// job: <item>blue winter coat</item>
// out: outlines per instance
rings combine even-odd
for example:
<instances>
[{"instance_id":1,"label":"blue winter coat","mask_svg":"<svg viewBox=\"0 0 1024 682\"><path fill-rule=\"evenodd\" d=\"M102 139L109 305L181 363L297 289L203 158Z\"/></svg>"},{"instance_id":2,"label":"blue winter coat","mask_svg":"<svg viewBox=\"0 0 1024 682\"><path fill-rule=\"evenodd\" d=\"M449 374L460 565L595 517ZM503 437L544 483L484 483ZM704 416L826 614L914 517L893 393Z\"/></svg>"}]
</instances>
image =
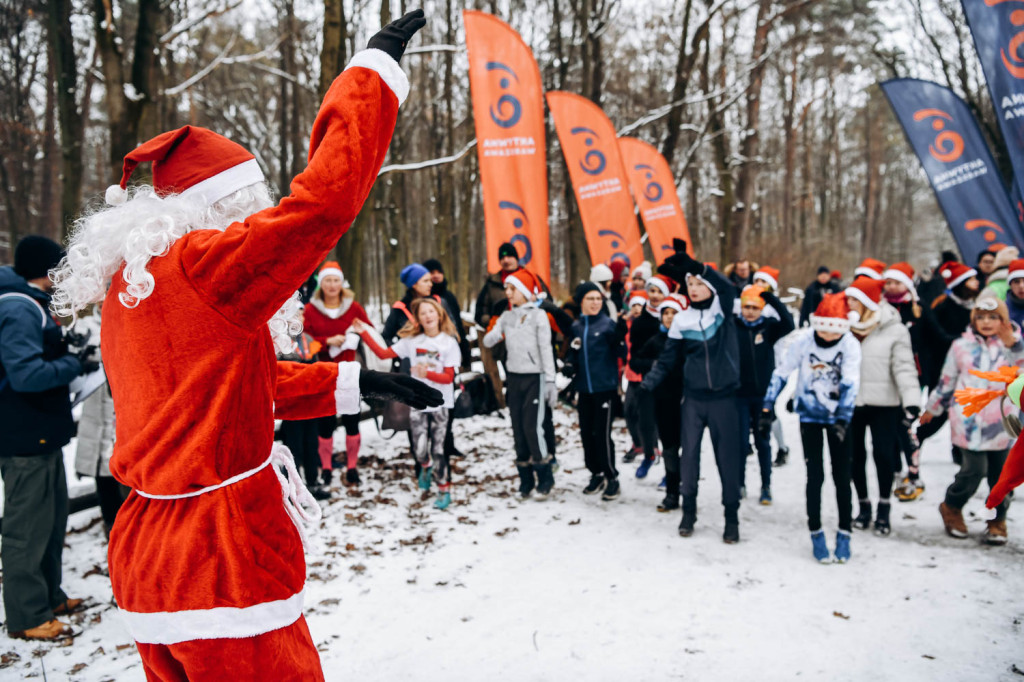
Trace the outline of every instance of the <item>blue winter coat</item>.
<instances>
[{"instance_id":1,"label":"blue winter coat","mask_svg":"<svg viewBox=\"0 0 1024 682\"><path fill-rule=\"evenodd\" d=\"M68 354L60 327L48 313L49 295L31 286L10 267L0 267L0 456L40 454L53 451L68 443L75 432L67 386L80 372L81 366L77 358Z\"/></svg>"},{"instance_id":2,"label":"blue winter coat","mask_svg":"<svg viewBox=\"0 0 1024 682\"><path fill-rule=\"evenodd\" d=\"M590 394L617 390L619 378L618 369L618 360L626 358L622 332L609 317L603 313L595 316L582 316L573 323L571 347L573 352L570 362L576 369L576 390L580 393Z\"/></svg>"}]
</instances>

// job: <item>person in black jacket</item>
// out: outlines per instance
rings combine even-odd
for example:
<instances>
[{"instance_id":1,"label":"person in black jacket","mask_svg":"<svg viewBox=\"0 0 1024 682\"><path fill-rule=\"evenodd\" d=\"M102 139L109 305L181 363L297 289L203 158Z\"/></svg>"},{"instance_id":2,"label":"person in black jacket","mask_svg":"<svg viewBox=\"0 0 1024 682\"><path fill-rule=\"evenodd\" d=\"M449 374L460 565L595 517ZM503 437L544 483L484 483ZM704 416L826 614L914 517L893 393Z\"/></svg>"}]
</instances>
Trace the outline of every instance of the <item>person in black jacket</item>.
<instances>
[{"instance_id":1,"label":"person in black jacket","mask_svg":"<svg viewBox=\"0 0 1024 682\"><path fill-rule=\"evenodd\" d=\"M665 497L657 508L661 513L679 509L680 481L680 465L679 452L681 437L679 419L683 388L682 364L678 362L668 376L652 391L654 417L657 425L657 433L662 445L662 453L665 469ZM682 312L688 303L682 297L671 295L663 299L658 308L660 322L658 332L644 343L642 347L632 355L629 365L632 370L642 376L650 372L660 356L668 339L668 331L676 314Z\"/></svg>"},{"instance_id":2,"label":"person in black jacket","mask_svg":"<svg viewBox=\"0 0 1024 682\"><path fill-rule=\"evenodd\" d=\"M739 356L736 327L732 319L736 289L730 282L712 268L687 255L685 241L676 239L676 253L659 266L659 272L677 281L685 281L690 306L674 317L663 352L642 383L644 390L654 391L679 363L683 364L684 385L682 409L682 445L681 468L683 517L679 527L680 536L689 537L694 531L700 464L700 446L704 428L710 430L722 487L722 500L725 516L724 542L731 544L739 541L740 468L743 458L735 394L740 384Z\"/></svg>"},{"instance_id":3,"label":"person in black jacket","mask_svg":"<svg viewBox=\"0 0 1024 682\"><path fill-rule=\"evenodd\" d=\"M808 326L810 316L816 310L824 295L841 291L839 283L833 280L831 272L827 266L821 265L817 271L816 278L805 290L800 312L799 327Z\"/></svg>"},{"instance_id":4,"label":"person in black jacket","mask_svg":"<svg viewBox=\"0 0 1024 682\"><path fill-rule=\"evenodd\" d=\"M640 389L641 375L632 370L631 365L624 371L627 384L624 405L624 415L634 445L623 458L623 462L632 462L638 453L644 456L636 472L637 478L645 478L656 457L658 441L651 394ZM658 330L660 322L657 306L664 296L659 296L657 302L652 305L648 292L641 290L629 293L628 304L618 322L627 341L627 363Z\"/></svg>"},{"instance_id":5,"label":"person in black jacket","mask_svg":"<svg viewBox=\"0 0 1024 682\"><path fill-rule=\"evenodd\" d=\"M63 550L68 514L68 494L62 449L75 434L68 384L79 375L99 368L98 363L70 354L60 327L47 311L53 286L47 275L63 258L61 246L45 237L27 236L15 248L15 267L0 267L0 468L5 494L0 552L3 569L3 599L9 636L37 640L57 640L71 636L70 628L55 617L68 614L81 606L82 599L69 599L61 587Z\"/></svg>"},{"instance_id":6,"label":"person in black jacket","mask_svg":"<svg viewBox=\"0 0 1024 682\"><path fill-rule=\"evenodd\" d=\"M764 397L775 368L775 358L774 347L780 339L795 329L791 314L777 297L758 284L745 287L740 297L741 316L733 318L737 329L740 360L740 386L737 392L737 402L741 432L745 451L752 432L761 475L760 505L772 504L771 485L772 460L769 433L763 433L759 427ZM745 472L746 460L744 456L740 478L741 490L745 489ZM766 302L778 316L769 317L763 314Z\"/></svg>"},{"instance_id":7,"label":"person in black jacket","mask_svg":"<svg viewBox=\"0 0 1024 682\"><path fill-rule=\"evenodd\" d=\"M611 425L618 388L618 362L625 357L623 339L620 328L604 313L605 300L600 288L592 282L584 282L577 287L574 297L581 310L581 316L572 325L571 351L563 367L563 373L573 379L578 396L577 407L586 467L591 472L591 479L583 492L589 496L603 491L602 500L614 500L621 494L611 435Z\"/></svg>"}]
</instances>

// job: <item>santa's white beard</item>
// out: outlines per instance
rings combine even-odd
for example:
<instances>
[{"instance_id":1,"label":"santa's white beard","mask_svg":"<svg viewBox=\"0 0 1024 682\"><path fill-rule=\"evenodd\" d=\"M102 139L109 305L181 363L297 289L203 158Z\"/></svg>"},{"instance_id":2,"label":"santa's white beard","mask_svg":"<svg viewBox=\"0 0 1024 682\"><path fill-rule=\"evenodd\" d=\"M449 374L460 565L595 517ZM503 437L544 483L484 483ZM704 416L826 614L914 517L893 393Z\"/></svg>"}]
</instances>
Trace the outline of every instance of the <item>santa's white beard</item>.
<instances>
[{"instance_id":1,"label":"santa's white beard","mask_svg":"<svg viewBox=\"0 0 1024 682\"><path fill-rule=\"evenodd\" d=\"M51 306L57 315L76 317L78 312L89 305L103 300L113 277L123 268L122 276L127 290L118 297L122 305L133 309L151 295L158 283L147 269L150 259L166 255L175 241L189 232L204 229L223 230L274 204L267 185L260 183L239 190L211 206L197 198L178 195L160 198L149 185L134 187L127 202L113 207L103 206L84 215L76 221L65 258L51 276L55 284ZM301 333L302 326L299 318L302 308L297 292L285 302L267 324L276 348L281 353L292 351L292 336Z\"/></svg>"}]
</instances>

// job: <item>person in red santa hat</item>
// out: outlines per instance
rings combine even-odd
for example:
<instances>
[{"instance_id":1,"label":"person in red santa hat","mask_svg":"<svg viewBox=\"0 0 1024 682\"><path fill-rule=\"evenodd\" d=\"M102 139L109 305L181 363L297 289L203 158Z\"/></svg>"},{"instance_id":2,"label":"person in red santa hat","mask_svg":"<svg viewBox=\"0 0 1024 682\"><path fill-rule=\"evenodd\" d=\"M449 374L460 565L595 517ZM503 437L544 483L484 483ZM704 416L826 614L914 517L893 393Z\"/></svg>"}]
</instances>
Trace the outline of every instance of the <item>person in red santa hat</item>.
<instances>
[{"instance_id":1,"label":"person in red santa hat","mask_svg":"<svg viewBox=\"0 0 1024 682\"><path fill-rule=\"evenodd\" d=\"M287 449L273 443L273 419L307 419L358 411L360 394L402 400L417 408L440 404L441 395L413 378L362 371L356 363L288 363L275 360L275 348L288 349L300 304L295 293L349 227L367 197L388 149L399 107L410 87L398 63L408 41L425 23L420 9L383 28L332 83L314 123L307 168L291 183L291 193L274 207L256 159L240 146L208 130L191 126L163 133L126 156L121 184L106 193L114 206L80 219L56 278L55 310L66 315L104 300L103 358L118 417L111 472L131 489L110 534L109 567L114 595L138 648L148 680L286 680L323 680L319 657L302 614L305 574L303 521L316 520L320 511L299 479ZM135 166L152 161L153 185L124 190Z\"/></svg>"}]
</instances>

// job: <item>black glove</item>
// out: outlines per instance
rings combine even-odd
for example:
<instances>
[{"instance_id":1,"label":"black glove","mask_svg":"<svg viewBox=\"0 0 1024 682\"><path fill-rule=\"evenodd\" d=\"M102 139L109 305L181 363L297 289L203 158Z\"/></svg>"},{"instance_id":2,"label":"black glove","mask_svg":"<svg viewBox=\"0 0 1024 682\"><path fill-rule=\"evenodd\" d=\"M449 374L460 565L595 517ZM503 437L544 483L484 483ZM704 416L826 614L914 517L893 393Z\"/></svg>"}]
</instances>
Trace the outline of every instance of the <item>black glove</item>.
<instances>
[{"instance_id":1,"label":"black glove","mask_svg":"<svg viewBox=\"0 0 1024 682\"><path fill-rule=\"evenodd\" d=\"M417 379L403 374L382 372L360 369L359 386L362 397L367 398L388 401L396 401L404 403L415 409L421 410L430 407L440 406L443 402L443 397L440 392Z\"/></svg>"},{"instance_id":2,"label":"black glove","mask_svg":"<svg viewBox=\"0 0 1024 682\"><path fill-rule=\"evenodd\" d=\"M80 374L85 375L90 374L96 371L100 368L100 364L97 360L90 359L80 360Z\"/></svg>"},{"instance_id":3,"label":"black glove","mask_svg":"<svg viewBox=\"0 0 1024 682\"><path fill-rule=\"evenodd\" d=\"M572 379L576 375L577 369L575 363L568 361L564 361L561 370L561 374L566 377Z\"/></svg>"},{"instance_id":4,"label":"black glove","mask_svg":"<svg viewBox=\"0 0 1024 682\"><path fill-rule=\"evenodd\" d=\"M424 13L422 9L417 9L392 22L384 27L376 34L370 38L367 44L367 48L382 50L398 62L403 55L409 41L417 31L425 25Z\"/></svg>"},{"instance_id":5,"label":"black glove","mask_svg":"<svg viewBox=\"0 0 1024 682\"><path fill-rule=\"evenodd\" d=\"M920 415L920 408L914 405L904 408L903 416L901 420L902 426L908 431L910 430L913 424L918 418Z\"/></svg>"},{"instance_id":6,"label":"black glove","mask_svg":"<svg viewBox=\"0 0 1024 682\"><path fill-rule=\"evenodd\" d=\"M87 345L72 354L78 359L81 366L80 373L83 375L89 374L99 369L100 365L99 361L93 357L97 349L96 345Z\"/></svg>"},{"instance_id":7,"label":"black glove","mask_svg":"<svg viewBox=\"0 0 1024 682\"><path fill-rule=\"evenodd\" d=\"M838 420L828 428L832 434L840 443L844 442L847 432L848 423L844 420Z\"/></svg>"},{"instance_id":8,"label":"black glove","mask_svg":"<svg viewBox=\"0 0 1024 682\"><path fill-rule=\"evenodd\" d=\"M771 427L774 420L774 416L771 410L766 409L762 411L759 417L757 426L758 431L762 438L767 439L770 437Z\"/></svg>"},{"instance_id":9,"label":"black glove","mask_svg":"<svg viewBox=\"0 0 1024 682\"><path fill-rule=\"evenodd\" d=\"M699 275L704 273L706 266L692 257L688 253L686 240L673 239L673 245L676 254L668 257L658 268L658 272L684 284L686 275Z\"/></svg>"},{"instance_id":10,"label":"black glove","mask_svg":"<svg viewBox=\"0 0 1024 682\"><path fill-rule=\"evenodd\" d=\"M794 399L790 398L785 404L785 408L787 412L792 413L795 411Z\"/></svg>"}]
</instances>

